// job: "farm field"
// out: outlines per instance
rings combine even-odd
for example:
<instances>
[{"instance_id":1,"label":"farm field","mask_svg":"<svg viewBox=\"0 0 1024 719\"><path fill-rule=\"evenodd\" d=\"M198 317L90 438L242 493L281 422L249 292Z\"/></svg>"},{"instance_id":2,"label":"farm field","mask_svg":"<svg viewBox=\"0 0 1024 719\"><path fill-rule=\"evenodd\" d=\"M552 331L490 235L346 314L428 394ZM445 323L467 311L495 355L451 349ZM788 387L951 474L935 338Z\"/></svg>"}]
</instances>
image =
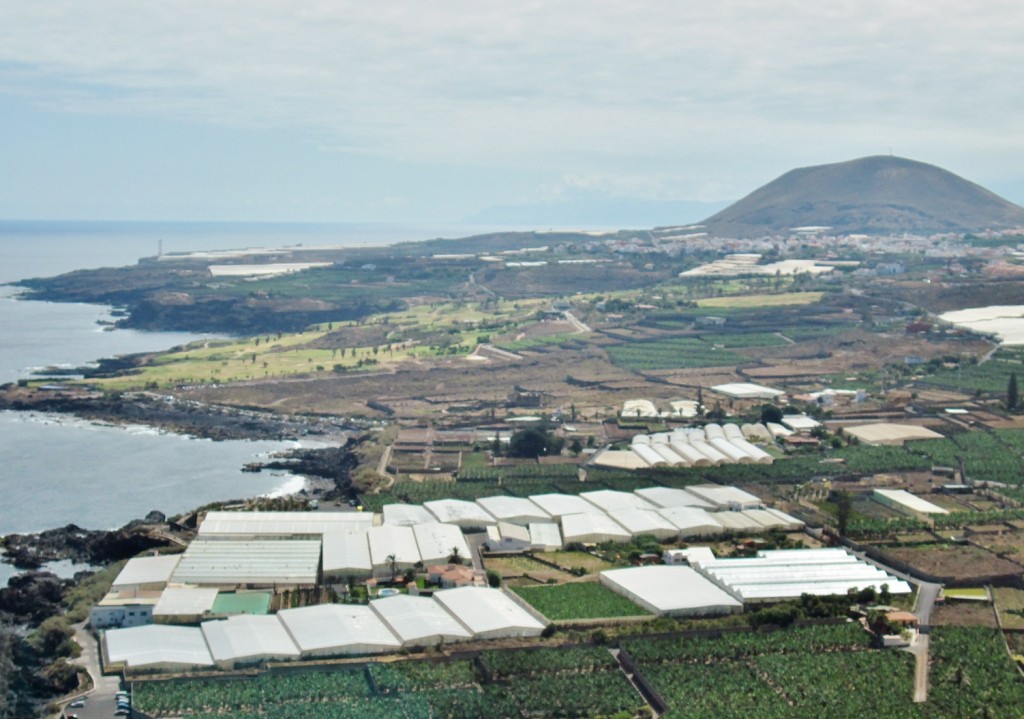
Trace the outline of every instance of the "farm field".
<instances>
[{"instance_id":1,"label":"farm field","mask_svg":"<svg viewBox=\"0 0 1024 719\"><path fill-rule=\"evenodd\" d=\"M740 295L702 299L697 301L698 307L711 308L759 308L773 306L802 305L814 304L820 301L824 293L820 292L789 292L790 293Z\"/></svg>"},{"instance_id":2,"label":"farm field","mask_svg":"<svg viewBox=\"0 0 1024 719\"><path fill-rule=\"evenodd\" d=\"M594 574L618 566L586 552L572 551L555 551L553 552L538 552L537 556L547 561L569 568L583 568L589 573Z\"/></svg>"},{"instance_id":3,"label":"farm field","mask_svg":"<svg viewBox=\"0 0 1024 719\"><path fill-rule=\"evenodd\" d=\"M1006 587L995 587L993 591L994 601L1004 628L1014 630L1024 630L1024 590Z\"/></svg>"},{"instance_id":4,"label":"farm field","mask_svg":"<svg viewBox=\"0 0 1024 719\"><path fill-rule=\"evenodd\" d=\"M573 582L559 585L513 588L516 593L550 620L555 621L582 619L596 619L635 616L647 616L647 612L627 599L613 592L597 582Z\"/></svg>"},{"instance_id":5,"label":"farm field","mask_svg":"<svg viewBox=\"0 0 1024 719\"><path fill-rule=\"evenodd\" d=\"M409 661L367 665L337 670L262 674L255 678L145 682L135 683L134 705L154 718L178 716L202 719L228 715L245 719L270 716L288 719L351 716L385 719L448 717L455 719L518 719L525 716L585 717L625 712L631 716L646 703L627 680L608 650L591 646L523 651L485 652L477 665L468 659L448 662Z\"/></svg>"},{"instance_id":6,"label":"farm field","mask_svg":"<svg viewBox=\"0 0 1024 719\"><path fill-rule=\"evenodd\" d=\"M948 577L964 583L980 583L990 576L1007 575L1019 575L1024 569L1018 564L1001 558L980 548L966 545L929 544L910 547L894 547L885 549L887 553L926 573L941 577Z\"/></svg>"}]
</instances>

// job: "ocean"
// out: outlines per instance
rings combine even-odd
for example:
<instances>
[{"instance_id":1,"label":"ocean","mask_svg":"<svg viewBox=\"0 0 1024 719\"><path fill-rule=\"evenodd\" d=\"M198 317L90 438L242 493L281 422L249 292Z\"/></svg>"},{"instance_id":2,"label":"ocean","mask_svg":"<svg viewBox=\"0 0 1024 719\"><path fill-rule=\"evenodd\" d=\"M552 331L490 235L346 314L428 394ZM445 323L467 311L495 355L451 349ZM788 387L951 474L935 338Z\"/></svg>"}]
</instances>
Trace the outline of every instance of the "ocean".
<instances>
[{"instance_id":1,"label":"ocean","mask_svg":"<svg viewBox=\"0 0 1024 719\"><path fill-rule=\"evenodd\" d=\"M88 529L114 529L155 509L171 515L217 500L296 491L303 480L283 473L241 473L243 464L290 447L296 443L199 440L161 432L147 427L112 427L77 420L71 417L0 411L0 534L33 532L73 523ZM77 269L133 264L141 257L178 251L307 245L375 246L440 237L460 237L500 228L338 224L332 225L208 223L67 223L0 221L0 383L31 376L32 369L54 365L77 366L107 356L168 348L202 337L185 333L106 331L96 323L109 318L109 308L87 305L17 300L18 289L1 284L31 277L50 276ZM0 587L12 569L0 564Z\"/></svg>"}]
</instances>

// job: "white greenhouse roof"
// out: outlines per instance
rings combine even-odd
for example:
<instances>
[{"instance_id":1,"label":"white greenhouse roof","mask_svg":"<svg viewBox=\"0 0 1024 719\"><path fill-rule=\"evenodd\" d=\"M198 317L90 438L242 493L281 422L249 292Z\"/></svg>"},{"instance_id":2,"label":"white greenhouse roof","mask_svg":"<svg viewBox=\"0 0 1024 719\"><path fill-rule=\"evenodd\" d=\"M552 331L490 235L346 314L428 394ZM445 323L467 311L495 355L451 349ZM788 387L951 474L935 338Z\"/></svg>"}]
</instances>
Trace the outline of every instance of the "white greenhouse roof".
<instances>
[{"instance_id":1,"label":"white greenhouse roof","mask_svg":"<svg viewBox=\"0 0 1024 719\"><path fill-rule=\"evenodd\" d=\"M455 525L432 522L413 526L414 535L422 561L425 565L441 563L446 563L455 549L463 560L469 561L472 556L462 531Z\"/></svg>"},{"instance_id":2,"label":"white greenhouse roof","mask_svg":"<svg viewBox=\"0 0 1024 719\"><path fill-rule=\"evenodd\" d=\"M202 632L198 627L186 627L155 624L129 628L108 630L104 635L108 664L123 664L131 668L156 667L176 667L185 668L211 666L213 661Z\"/></svg>"},{"instance_id":3,"label":"white greenhouse roof","mask_svg":"<svg viewBox=\"0 0 1024 719\"><path fill-rule=\"evenodd\" d=\"M454 499L443 499L425 502L423 506L440 522L454 524L465 527L478 526L487 526L496 524L497 520L480 506L473 502Z\"/></svg>"},{"instance_id":4,"label":"white greenhouse roof","mask_svg":"<svg viewBox=\"0 0 1024 719\"><path fill-rule=\"evenodd\" d=\"M545 625L524 609L499 589L479 587L463 587L435 592L434 598L462 623L475 637L484 638L539 636Z\"/></svg>"},{"instance_id":5,"label":"white greenhouse roof","mask_svg":"<svg viewBox=\"0 0 1024 719\"><path fill-rule=\"evenodd\" d=\"M723 511L714 513L715 520L727 531L760 533L766 529L760 522L746 515L746 513L741 511Z\"/></svg>"},{"instance_id":6,"label":"white greenhouse roof","mask_svg":"<svg viewBox=\"0 0 1024 719\"><path fill-rule=\"evenodd\" d=\"M530 540L531 548L542 550L550 550L562 547L562 540L558 525L552 522L531 522L528 527L530 535Z\"/></svg>"},{"instance_id":7,"label":"white greenhouse roof","mask_svg":"<svg viewBox=\"0 0 1024 719\"><path fill-rule=\"evenodd\" d=\"M651 487L637 490L633 492L646 501L658 507L683 507L688 506L706 508L711 508L716 505L683 489L664 487Z\"/></svg>"},{"instance_id":8,"label":"white greenhouse roof","mask_svg":"<svg viewBox=\"0 0 1024 719\"><path fill-rule=\"evenodd\" d=\"M169 581L181 558L180 554L146 557L137 557L129 560L113 582L112 588L115 592L120 588L148 584L165 584Z\"/></svg>"},{"instance_id":9,"label":"white greenhouse roof","mask_svg":"<svg viewBox=\"0 0 1024 719\"><path fill-rule=\"evenodd\" d=\"M726 384L712 386L711 390L724 395L736 398L747 399L771 399L784 394L783 392L772 388L751 383L728 383Z\"/></svg>"},{"instance_id":10,"label":"white greenhouse roof","mask_svg":"<svg viewBox=\"0 0 1024 719\"><path fill-rule=\"evenodd\" d=\"M400 648L401 642L369 606L356 605L327 604L279 611L278 617L303 655L358 654L385 653Z\"/></svg>"},{"instance_id":11,"label":"white greenhouse roof","mask_svg":"<svg viewBox=\"0 0 1024 719\"><path fill-rule=\"evenodd\" d=\"M580 493L580 497L594 505L599 511L607 513L615 509L628 508L650 510L656 509L653 505L634 493L611 490L598 490Z\"/></svg>"},{"instance_id":12,"label":"white greenhouse roof","mask_svg":"<svg viewBox=\"0 0 1024 719\"><path fill-rule=\"evenodd\" d=\"M715 518L722 513L711 513L700 507L667 507L657 511L676 527L681 537L700 536L705 536L724 533L725 529Z\"/></svg>"},{"instance_id":13,"label":"white greenhouse roof","mask_svg":"<svg viewBox=\"0 0 1024 719\"><path fill-rule=\"evenodd\" d=\"M885 583L893 594L907 593L911 590L907 583L839 548L778 550L760 552L757 557L730 559L726 558L700 564L699 570L735 596L745 601L765 601L797 597L803 594L821 595L844 594L851 588L863 589L869 586L879 589Z\"/></svg>"},{"instance_id":14,"label":"white greenhouse roof","mask_svg":"<svg viewBox=\"0 0 1024 719\"><path fill-rule=\"evenodd\" d=\"M564 515L562 519L563 540L567 543L577 542L586 543L599 543L607 541L622 542L628 541L632 538L630 533L606 514L600 514L594 513Z\"/></svg>"},{"instance_id":15,"label":"white greenhouse roof","mask_svg":"<svg viewBox=\"0 0 1024 719\"><path fill-rule=\"evenodd\" d=\"M421 560L413 528L400 526L385 525L378 527L374 527L367 531L367 537L372 564L376 567L390 565L389 557L393 555L395 563L399 566L412 566Z\"/></svg>"},{"instance_id":16,"label":"white greenhouse roof","mask_svg":"<svg viewBox=\"0 0 1024 719\"><path fill-rule=\"evenodd\" d=\"M797 415L784 415L782 419L782 424L791 429L798 432L810 431L817 427L821 426L820 422L804 414Z\"/></svg>"},{"instance_id":17,"label":"white greenhouse roof","mask_svg":"<svg viewBox=\"0 0 1024 719\"><path fill-rule=\"evenodd\" d=\"M638 604L653 613L670 616L696 616L737 612L743 607L741 603L691 568L682 566L656 565L612 570L601 572L600 579L601 583Z\"/></svg>"},{"instance_id":18,"label":"white greenhouse roof","mask_svg":"<svg viewBox=\"0 0 1024 719\"><path fill-rule=\"evenodd\" d=\"M497 520L525 525L532 521L550 521L550 515L538 506L528 499L503 495L479 498L475 502Z\"/></svg>"},{"instance_id":19,"label":"white greenhouse roof","mask_svg":"<svg viewBox=\"0 0 1024 719\"><path fill-rule=\"evenodd\" d=\"M872 491L877 495L889 501L900 505L914 512L930 514L949 514L947 510L905 490L875 489Z\"/></svg>"},{"instance_id":20,"label":"white greenhouse roof","mask_svg":"<svg viewBox=\"0 0 1024 719\"><path fill-rule=\"evenodd\" d=\"M666 518L654 510L637 509L630 507L615 509L609 512L610 517L629 532L634 537L645 534L653 535L659 539L668 539L679 535L679 529Z\"/></svg>"},{"instance_id":21,"label":"white greenhouse roof","mask_svg":"<svg viewBox=\"0 0 1024 719\"><path fill-rule=\"evenodd\" d=\"M426 644L433 645L440 641L451 642L467 640L472 638L472 634L440 604L432 598L411 596L403 594L371 601L370 606L406 646L411 645Z\"/></svg>"},{"instance_id":22,"label":"white greenhouse roof","mask_svg":"<svg viewBox=\"0 0 1024 719\"><path fill-rule=\"evenodd\" d=\"M186 550L173 576L175 582L202 585L236 585L251 584L314 585L320 564L321 540L238 540L197 538Z\"/></svg>"},{"instance_id":23,"label":"white greenhouse roof","mask_svg":"<svg viewBox=\"0 0 1024 719\"><path fill-rule=\"evenodd\" d=\"M210 621L202 623L201 628L213 659L219 663L233 664L237 662L292 659L300 657L300 651L276 615L255 616L251 615L239 615L220 621Z\"/></svg>"},{"instance_id":24,"label":"white greenhouse roof","mask_svg":"<svg viewBox=\"0 0 1024 719\"><path fill-rule=\"evenodd\" d=\"M436 521L435 517L420 505L398 504L388 504L383 506L383 524L390 525L411 526L422 523Z\"/></svg>"},{"instance_id":25,"label":"white greenhouse roof","mask_svg":"<svg viewBox=\"0 0 1024 719\"><path fill-rule=\"evenodd\" d=\"M594 505L576 495L571 495L556 493L550 494L532 495L528 498L540 507L555 519L561 518L565 515L592 512L596 511Z\"/></svg>"},{"instance_id":26,"label":"white greenhouse roof","mask_svg":"<svg viewBox=\"0 0 1024 719\"><path fill-rule=\"evenodd\" d=\"M372 568L369 545L366 534L368 530L360 531L334 531L326 533L322 536L322 545L323 549L322 562L323 572L328 575L356 576L369 575Z\"/></svg>"},{"instance_id":27,"label":"white greenhouse roof","mask_svg":"<svg viewBox=\"0 0 1024 719\"><path fill-rule=\"evenodd\" d=\"M595 465L615 468L618 469L644 469L651 465L633 450L619 450L603 449L593 456L591 461Z\"/></svg>"},{"instance_id":28,"label":"white greenhouse roof","mask_svg":"<svg viewBox=\"0 0 1024 719\"><path fill-rule=\"evenodd\" d=\"M317 536L329 531L337 531L345 527L368 528L374 524L374 514L366 512L327 512L313 511L277 512L273 511L255 512L212 511L207 513L197 532L201 536L210 535L259 536L263 535L276 536Z\"/></svg>"},{"instance_id":29,"label":"white greenhouse roof","mask_svg":"<svg viewBox=\"0 0 1024 719\"><path fill-rule=\"evenodd\" d=\"M715 485L698 485L686 488L688 491L720 507L755 508L761 505L761 498L736 487Z\"/></svg>"},{"instance_id":30,"label":"white greenhouse roof","mask_svg":"<svg viewBox=\"0 0 1024 719\"><path fill-rule=\"evenodd\" d=\"M206 588L187 585L171 586L164 589L153 611L153 616L202 616L211 611L219 591L215 588Z\"/></svg>"}]
</instances>

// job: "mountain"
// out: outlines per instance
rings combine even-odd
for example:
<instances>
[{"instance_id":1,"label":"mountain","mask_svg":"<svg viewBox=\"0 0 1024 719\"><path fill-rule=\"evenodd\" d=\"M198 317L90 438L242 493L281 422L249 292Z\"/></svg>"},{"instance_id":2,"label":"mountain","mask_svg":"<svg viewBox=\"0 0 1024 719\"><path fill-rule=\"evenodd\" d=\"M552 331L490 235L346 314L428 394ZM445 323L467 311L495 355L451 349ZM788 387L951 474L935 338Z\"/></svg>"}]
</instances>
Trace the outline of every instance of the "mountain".
<instances>
[{"instance_id":1,"label":"mountain","mask_svg":"<svg viewBox=\"0 0 1024 719\"><path fill-rule=\"evenodd\" d=\"M713 235L729 237L754 237L788 232L792 227L827 226L836 234L924 234L1024 227L1024 209L977 185L939 167L903 158L888 156L873 156L845 162L793 169L702 222Z\"/></svg>"}]
</instances>

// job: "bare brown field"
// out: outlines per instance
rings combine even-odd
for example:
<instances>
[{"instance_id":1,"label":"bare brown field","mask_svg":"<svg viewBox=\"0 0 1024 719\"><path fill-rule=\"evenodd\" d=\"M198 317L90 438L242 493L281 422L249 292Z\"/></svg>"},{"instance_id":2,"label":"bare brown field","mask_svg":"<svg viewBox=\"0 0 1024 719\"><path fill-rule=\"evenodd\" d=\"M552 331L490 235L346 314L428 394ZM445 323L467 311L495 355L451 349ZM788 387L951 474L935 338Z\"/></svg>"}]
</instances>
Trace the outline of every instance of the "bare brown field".
<instances>
[{"instance_id":1,"label":"bare brown field","mask_svg":"<svg viewBox=\"0 0 1024 719\"><path fill-rule=\"evenodd\" d=\"M891 547L886 549L887 553L926 573L942 577L950 577L961 582L983 582L987 577L1005 575L1019 575L1024 569L1020 564L1001 558L983 548L966 545L940 545L936 544L919 547Z\"/></svg>"},{"instance_id":2,"label":"bare brown field","mask_svg":"<svg viewBox=\"0 0 1024 719\"><path fill-rule=\"evenodd\" d=\"M992 605L987 602L956 601L943 604L936 604L931 617L931 624L939 626L980 626L994 628L998 627Z\"/></svg>"},{"instance_id":3,"label":"bare brown field","mask_svg":"<svg viewBox=\"0 0 1024 719\"><path fill-rule=\"evenodd\" d=\"M1024 564L1024 533L1013 531L1007 531L1002 534L978 534L971 537L972 541L984 547L990 551L1013 561Z\"/></svg>"}]
</instances>

